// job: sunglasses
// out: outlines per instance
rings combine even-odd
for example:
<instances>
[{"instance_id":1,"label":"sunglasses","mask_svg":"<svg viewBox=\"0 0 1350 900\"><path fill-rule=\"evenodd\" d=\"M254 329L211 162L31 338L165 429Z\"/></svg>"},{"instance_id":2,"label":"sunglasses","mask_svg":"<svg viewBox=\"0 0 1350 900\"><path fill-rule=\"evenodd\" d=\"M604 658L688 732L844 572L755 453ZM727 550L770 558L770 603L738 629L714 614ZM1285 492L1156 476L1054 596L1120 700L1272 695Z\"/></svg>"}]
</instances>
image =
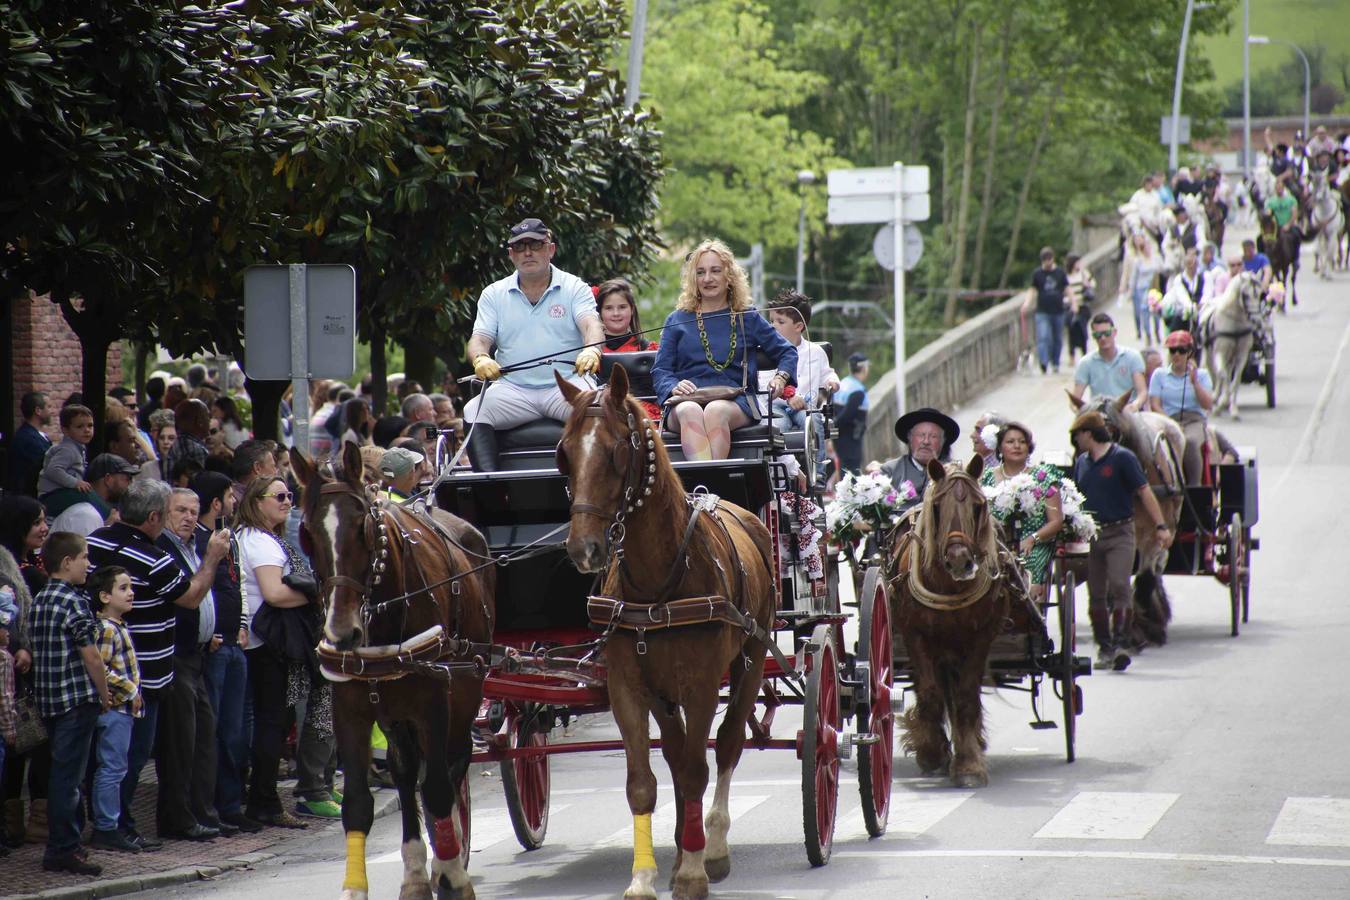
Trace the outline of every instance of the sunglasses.
<instances>
[{"instance_id":1,"label":"sunglasses","mask_svg":"<svg viewBox=\"0 0 1350 900\"><path fill-rule=\"evenodd\" d=\"M221 430L218 428L212 428L209 430L209 434L214 435L219 434Z\"/></svg>"},{"instance_id":2,"label":"sunglasses","mask_svg":"<svg viewBox=\"0 0 1350 900\"><path fill-rule=\"evenodd\" d=\"M1189 348L1173 347L1175 348L1169 348L1169 353L1176 355L1189 355L1191 351Z\"/></svg>"},{"instance_id":3,"label":"sunglasses","mask_svg":"<svg viewBox=\"0 0 1350 900\"><path fill-rule=\"evenodd\" d=\"M266 493L259 496L265 498L275 498L281 503L291 502L294 495L290 492L282 491L284 492Z\"/></svg>"},{"instance_id":4,"label":"sunglasses","mask_svg":"<svg viewBox=\"0 0 1350 900\"><path fill-rule=\"evenodd\" d=\"M545 246L545 242L537 240L524 240L509 245L509 249L513 252L520 252L527 251L538 252Z\"/></svg>"},{"instance_id":5,"label":"sunglasses","mask_svg":"<svg viewBox=\"0 0 1350 900\"><path fill-rule=\"evenodd\" d=\"M1097 331L1093 331L1092 336L1094 340L1100 340L1109 337L1115 333L1115 329L1107 329L1109 330Z\"/></svg>"}]
</instances>

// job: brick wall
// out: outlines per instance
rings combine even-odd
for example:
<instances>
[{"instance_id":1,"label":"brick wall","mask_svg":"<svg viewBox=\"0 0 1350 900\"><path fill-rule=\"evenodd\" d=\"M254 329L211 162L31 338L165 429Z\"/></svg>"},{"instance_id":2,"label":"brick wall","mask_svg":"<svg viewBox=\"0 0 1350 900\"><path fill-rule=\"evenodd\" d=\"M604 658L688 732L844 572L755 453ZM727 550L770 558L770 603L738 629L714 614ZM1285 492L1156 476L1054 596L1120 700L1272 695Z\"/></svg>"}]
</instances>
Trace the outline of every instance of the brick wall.
<instances>
[{"instance_id":1,"label":"brick wall","mask_svg":"<svg viewBox=\"0 0 1350 900\"><path fill-rule=\"evenodd\" d=\"M79 341L66 322L58 307L44 295L14 302L12 310L14 354L13 367L14 391L13 403L16 419L20 416L19 398L25 393L36 390L47 393L52 414L52 423L49 430L54 438L59 439L56 411L71 392L80 390L82 356ZM108 388L121 384L121 344L115 342L109 349L107 358Z\"/></svg>"}]
</instances>

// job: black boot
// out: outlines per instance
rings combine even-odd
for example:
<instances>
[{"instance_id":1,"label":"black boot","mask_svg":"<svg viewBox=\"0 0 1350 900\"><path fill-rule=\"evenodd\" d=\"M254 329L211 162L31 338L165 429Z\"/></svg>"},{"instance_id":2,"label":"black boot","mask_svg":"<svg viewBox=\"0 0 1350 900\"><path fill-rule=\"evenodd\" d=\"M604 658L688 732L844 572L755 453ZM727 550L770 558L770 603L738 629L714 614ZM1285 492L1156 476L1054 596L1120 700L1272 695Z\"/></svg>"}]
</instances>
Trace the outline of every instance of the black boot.
<instances>
[{"instance_id":1,"label":"black boot","mask_svg":"<svg viewBox=\"0 0 1350 900\"><path fill-rule=\"evenodd\" d=\"M484 423L479 422L472 425L472 432L466 452L468 459L473 470L479 472L490 472L498 470L498 451L497 438L494 428Z\"/></svg>"}]
</instances>

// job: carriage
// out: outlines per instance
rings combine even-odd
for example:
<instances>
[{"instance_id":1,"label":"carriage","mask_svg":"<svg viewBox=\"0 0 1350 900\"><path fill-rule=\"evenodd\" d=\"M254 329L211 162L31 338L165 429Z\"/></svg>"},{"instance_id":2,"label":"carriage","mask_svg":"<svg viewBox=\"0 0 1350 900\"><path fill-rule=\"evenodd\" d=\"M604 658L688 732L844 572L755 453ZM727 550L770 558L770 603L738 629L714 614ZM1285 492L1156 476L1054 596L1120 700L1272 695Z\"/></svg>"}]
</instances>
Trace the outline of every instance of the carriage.
<instances>
[{"instance_id":1,"label":"carriage","mask_svg":"<svg viewBox=\"0 0 1350 900\"><path fill-rule=\"evenodd\" d=\"M1176 535L1163 572L1168 575L1212 576L1228 588L1232 636L1238 636L1241 624L1248 621L1250 593L1252 551L1259 548L1259 540L1252 535L1259 518L1257 453L1254 447L1237 448L1241 461L1230 463L1205 461L1203 484L1187 486Z\"/></svg>"},{"instance_id":2,"label":"carriage","mask_svg":"<svg viewBox=\"0 0 1350 900\"><path fill-rule=\"evenodd\" d=\"M1275 339L1273 326L1268 308L1266 307L1253 337L1253 342L1247 359L1239 377L1242 384L1259 384L1264 388L1267 407L1273 409L1276 405L1276 392Z\"/></svg>"},{"instance_id":3,"label":"carriage","mask_svg":"<svg viewBox=\"0 0 1350 900\"><path fill-rule=\"evenodd\" d=\"M775 609L771 647L758 704L749 721L748 748L794 750L800 761L806 855L813 866L825 865L831 855L842 760L857 754L862 812L869 835L885 832L890 800L893 739L891 628L884 584L870 571L867 590L857 598L858 639L846 642L844 627L852 615L841 605L837 562L824 553L824 579L808 578L797 539L803 525L792 501L782 454L796 455L814 485L812 430L781 433L766 419L734 432L729 460L684 461L677 435L661 434L667 451L687 491L720 496L748 510L758 510L773 539ZM596 591L590 576L579 573L565 551L571 502L566 480L554 460L563 426L553 421L536 421L499 434L499 471L480 472L444 467L434 485L435 504L479 528L498 564L493 644L505 652L495 656L485 680L472 761L500 764L509 814L518 841L527 851L543 845L549 824L550 759L555 754L623 749L620 740L552 741L553 726L583 714L605 712L610 704L602 639L588 617L587 598ZM651 400L652 351L604 355L600 379L607 382L617 362L624 366L632 397ZM794 736L775 736L772 729L778 706L802 705L802 727ZM813 525L824 531L823 513Z\"/></svg>"}]
</instances>

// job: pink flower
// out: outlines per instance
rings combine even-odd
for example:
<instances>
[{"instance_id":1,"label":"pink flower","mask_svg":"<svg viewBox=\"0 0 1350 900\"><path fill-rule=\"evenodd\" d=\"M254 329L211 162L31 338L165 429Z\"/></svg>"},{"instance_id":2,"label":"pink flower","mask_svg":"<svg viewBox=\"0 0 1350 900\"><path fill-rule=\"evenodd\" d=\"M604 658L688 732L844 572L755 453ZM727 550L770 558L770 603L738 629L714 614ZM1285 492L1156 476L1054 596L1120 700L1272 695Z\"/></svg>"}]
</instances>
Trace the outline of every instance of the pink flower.
<instances>
[{"instance_id":1,"label":"pink flower","mask_svg":"<svg viewBox=\"0 0 1350 900\"><path fill-rule=\"evenodd\" d=\"M898 499L898 494L893 490L888 492L884 499L886 504L895 504Z\"/></svg>"},{"instance_id":2,"label":"pink flower","mask_svg":"<svg viewBox=\"0 0 1350 900\"><path fill-rule=\"evenodd\" d=\"M1041 487L1036 487L1032 489L1032 495L1038 500L1043 499L1043 493Z\"/></svg>"},{"instance_id":3,"label":"pink flower","mask_svg":"<svg viewBox=\"0 0 1350 900\"><path fill-rule=\"evenodd\" d=\"M1052 485L1046 491L1045 497L1051 497L1056 496L1058 492L1057 487Z\"/></svg>"},{"instance_id":4,"label":"pink flower","mask_svg":"<svg viewBox=\"0 0 1350 900\"><path fill-rule=\"evenodd\" d=\"M917 492L912 482L906 479L900 486L901 494L908 500L917 498Z\"/></svg>"},{"instance_id":5,"label":"pink flower","mask_svg":"<svg viewBox=\"0 0 1350 900\"><path fill-rule=\"evenodd\" d=\"M1042 469L1038 469L1035 473L1035 477L1037 481L1044 481L1047 477L1047 473Z\"/></svg>"}]
</instances>

